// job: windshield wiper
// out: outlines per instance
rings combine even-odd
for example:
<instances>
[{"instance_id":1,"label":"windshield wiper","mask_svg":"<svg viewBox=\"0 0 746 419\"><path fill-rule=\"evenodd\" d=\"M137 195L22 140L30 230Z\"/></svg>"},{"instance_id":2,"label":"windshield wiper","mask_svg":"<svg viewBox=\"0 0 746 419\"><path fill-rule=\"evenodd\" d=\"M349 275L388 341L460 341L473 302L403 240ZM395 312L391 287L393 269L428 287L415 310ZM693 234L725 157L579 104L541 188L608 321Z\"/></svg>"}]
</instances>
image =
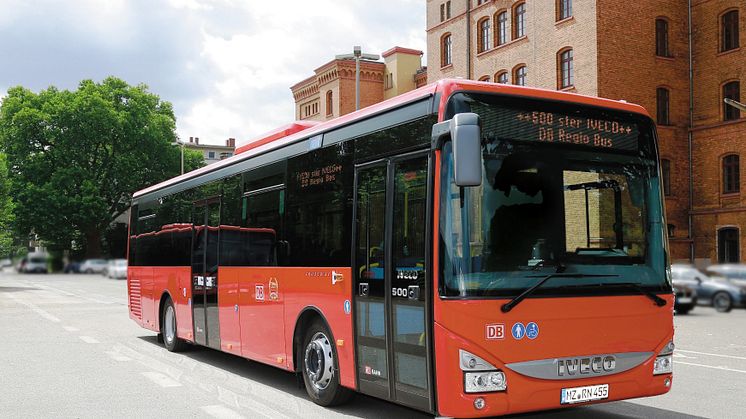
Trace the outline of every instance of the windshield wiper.
<instances>
[{"instance_id":1,"label":"windshield wiper","mask_svg":"<svg viewBox=\"0 0 746 419\"><path fill-rule=\"evenodd\" d=\"M617 277L620 275L610 274L594 274L572 273L563 273L565 266L559 263L557 267L557 272L544 276L541 280L534 285L530 287L507 303L503 304L501 307L501 311L505 313L510 311L523 300L550 279L557 277L584 278L593 277Z\"/></svg>"},{"instance_id":2,"label":"windshield wiper","mask_svg":"<svg viewBox=\"0 0 746 419\"><path fill-rule=\"evenodd\" d=\"M580 287L621 287L636 290L639 294L644 295L653 301L657 306L661 307L666 305L666 300L660 297L654 293L647 290L643 288L641 283L623 282L625 283L616 283L612 282L612 283L585 284L579 285L568 285L561 288Z\"/></svg>"}]
</instances>

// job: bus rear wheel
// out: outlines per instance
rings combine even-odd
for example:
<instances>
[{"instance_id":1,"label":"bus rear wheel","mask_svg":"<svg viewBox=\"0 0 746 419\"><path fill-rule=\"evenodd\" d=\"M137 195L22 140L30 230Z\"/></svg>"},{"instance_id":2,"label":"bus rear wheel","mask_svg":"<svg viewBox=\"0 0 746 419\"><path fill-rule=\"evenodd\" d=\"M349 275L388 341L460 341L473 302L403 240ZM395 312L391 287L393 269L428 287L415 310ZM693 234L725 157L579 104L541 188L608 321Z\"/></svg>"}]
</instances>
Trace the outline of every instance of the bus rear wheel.
<instances>
[{"instance_id":1,"label":"bus rear wheel","mask_svg":"<svg viewBox=\"0 0 746 419\"><path fill-rule=\"evenodd\" d=\"M172 300L169 298L166 302L163 309L161 329L164 345L166 349L172 352L179 352L185 350L187 345L185 341L179 338L177 334L177 324L175 310Z\"/></svg>"},{"instance_id":2,"label":"bus rear wheel","mask_svg":"<svg viewBox=\"0 0 746 419\"><path fill-rule=\"evenodd\" d=\"M311 323L304 337L300 361L302 375L307 393L313 402L322 406L333 406L347 402L353 395L352 391L342 386L339 380L336 352L331 335L320 320L316 320Z\"/></svg>"}]
</instances>

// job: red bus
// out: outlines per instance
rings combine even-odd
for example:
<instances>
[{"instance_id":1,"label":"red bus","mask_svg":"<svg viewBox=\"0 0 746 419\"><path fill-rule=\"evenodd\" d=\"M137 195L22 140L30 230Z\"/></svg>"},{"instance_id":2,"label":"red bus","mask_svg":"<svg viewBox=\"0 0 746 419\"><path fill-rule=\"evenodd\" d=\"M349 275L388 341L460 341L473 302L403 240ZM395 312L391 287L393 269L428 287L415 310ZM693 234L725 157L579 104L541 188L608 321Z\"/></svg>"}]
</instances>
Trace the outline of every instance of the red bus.
<instances>
[{"instance_id":1,"label":"red bus","mask_svg":"<svg viewBox=\"0 0 746 419\"><path fill-rule=\"evenodd\" d=\"M476 417L549 409L668 393L672 383L673 301L655 126L645 109L632 104L560 92L462 80L444 80L326 123L287 126L239 149L235 156L135 193L131 210L128 283L130 317L143 327L159 333L170 351L182 350L187 344L203 345L301 374L311 400L325 406L343 403L356 391L443 416Z\"/></svg>"}]
</instances>

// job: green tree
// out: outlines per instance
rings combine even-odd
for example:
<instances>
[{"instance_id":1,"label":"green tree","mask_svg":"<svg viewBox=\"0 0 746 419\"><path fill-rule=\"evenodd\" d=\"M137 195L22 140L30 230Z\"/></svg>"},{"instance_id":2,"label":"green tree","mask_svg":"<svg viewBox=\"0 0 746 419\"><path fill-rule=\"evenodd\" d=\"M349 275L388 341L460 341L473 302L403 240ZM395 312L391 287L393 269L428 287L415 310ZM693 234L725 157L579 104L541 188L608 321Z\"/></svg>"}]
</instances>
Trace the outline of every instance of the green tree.
<instances>
[{"instance_id":1,"label":"green tree","mask_svg":"<svg viewBox=\"0 0 746 419\"><path fill-rule=\"evenodd\" d=\"M10 182L8 178L8 174L6 160L6 156L0 152L0 257L4 257L10 254L13 244L13 237L11 225L13 220L13 206L10 194Z\"/></svg>"},{"instance_id":2,"label":"green tree","mask_svg":"<svg viewBox=\"0 0 746 419\"><path fill-rule=\"evenodd\" d=\"M100 256L102 235L114 219L126 211L134 191L179 174L179 149L171 144L176 140L175 118L171 104L150 93L145 85L131 86L118 78L110 77L99 83L84 79L75 91L59 90L52 86L36 94L20 86L9 89L0 107L0 146L7 155L12 196L15 202L16 226L20 234L34 232L44 241L58 248L69 249L73 242L84 243L88 257ZM186 170L196 169L194 159L185 159Z\"/></svg>"}]
</instances>

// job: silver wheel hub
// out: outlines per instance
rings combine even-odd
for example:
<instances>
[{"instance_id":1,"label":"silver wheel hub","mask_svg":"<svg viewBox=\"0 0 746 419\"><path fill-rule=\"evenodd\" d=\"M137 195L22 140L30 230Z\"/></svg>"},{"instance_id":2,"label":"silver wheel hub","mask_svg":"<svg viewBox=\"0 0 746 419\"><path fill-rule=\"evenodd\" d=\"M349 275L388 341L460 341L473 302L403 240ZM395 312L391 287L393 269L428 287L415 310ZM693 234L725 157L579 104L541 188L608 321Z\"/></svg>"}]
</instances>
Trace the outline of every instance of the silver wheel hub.
<instances>
[{"instance_id":1,"label":"silver wheel hub","mask_svg":"<svg viewBox=\"0 0 746 419\"><path fill-rule=\"evenodd\" d=\"M164 324L165 328L164 338L166 342L170 344L174 341L176 333L176 326L175 315L174 310L172 305L170 305L166 308Z\"/></svg>"},{"instance_id":2,"label":"silver wheel hub","mask_svg":"<svg viewBox=\"0 0 746 419\"><path fill-rule=\"evenodd\" d=\"M308 344L305 350L304 361L304 371L314 388L318 391L326 389L329 385L334 375L333 350L330 341L325 334L321 332L317 332Z\"/></svg>"}]
</instances>

